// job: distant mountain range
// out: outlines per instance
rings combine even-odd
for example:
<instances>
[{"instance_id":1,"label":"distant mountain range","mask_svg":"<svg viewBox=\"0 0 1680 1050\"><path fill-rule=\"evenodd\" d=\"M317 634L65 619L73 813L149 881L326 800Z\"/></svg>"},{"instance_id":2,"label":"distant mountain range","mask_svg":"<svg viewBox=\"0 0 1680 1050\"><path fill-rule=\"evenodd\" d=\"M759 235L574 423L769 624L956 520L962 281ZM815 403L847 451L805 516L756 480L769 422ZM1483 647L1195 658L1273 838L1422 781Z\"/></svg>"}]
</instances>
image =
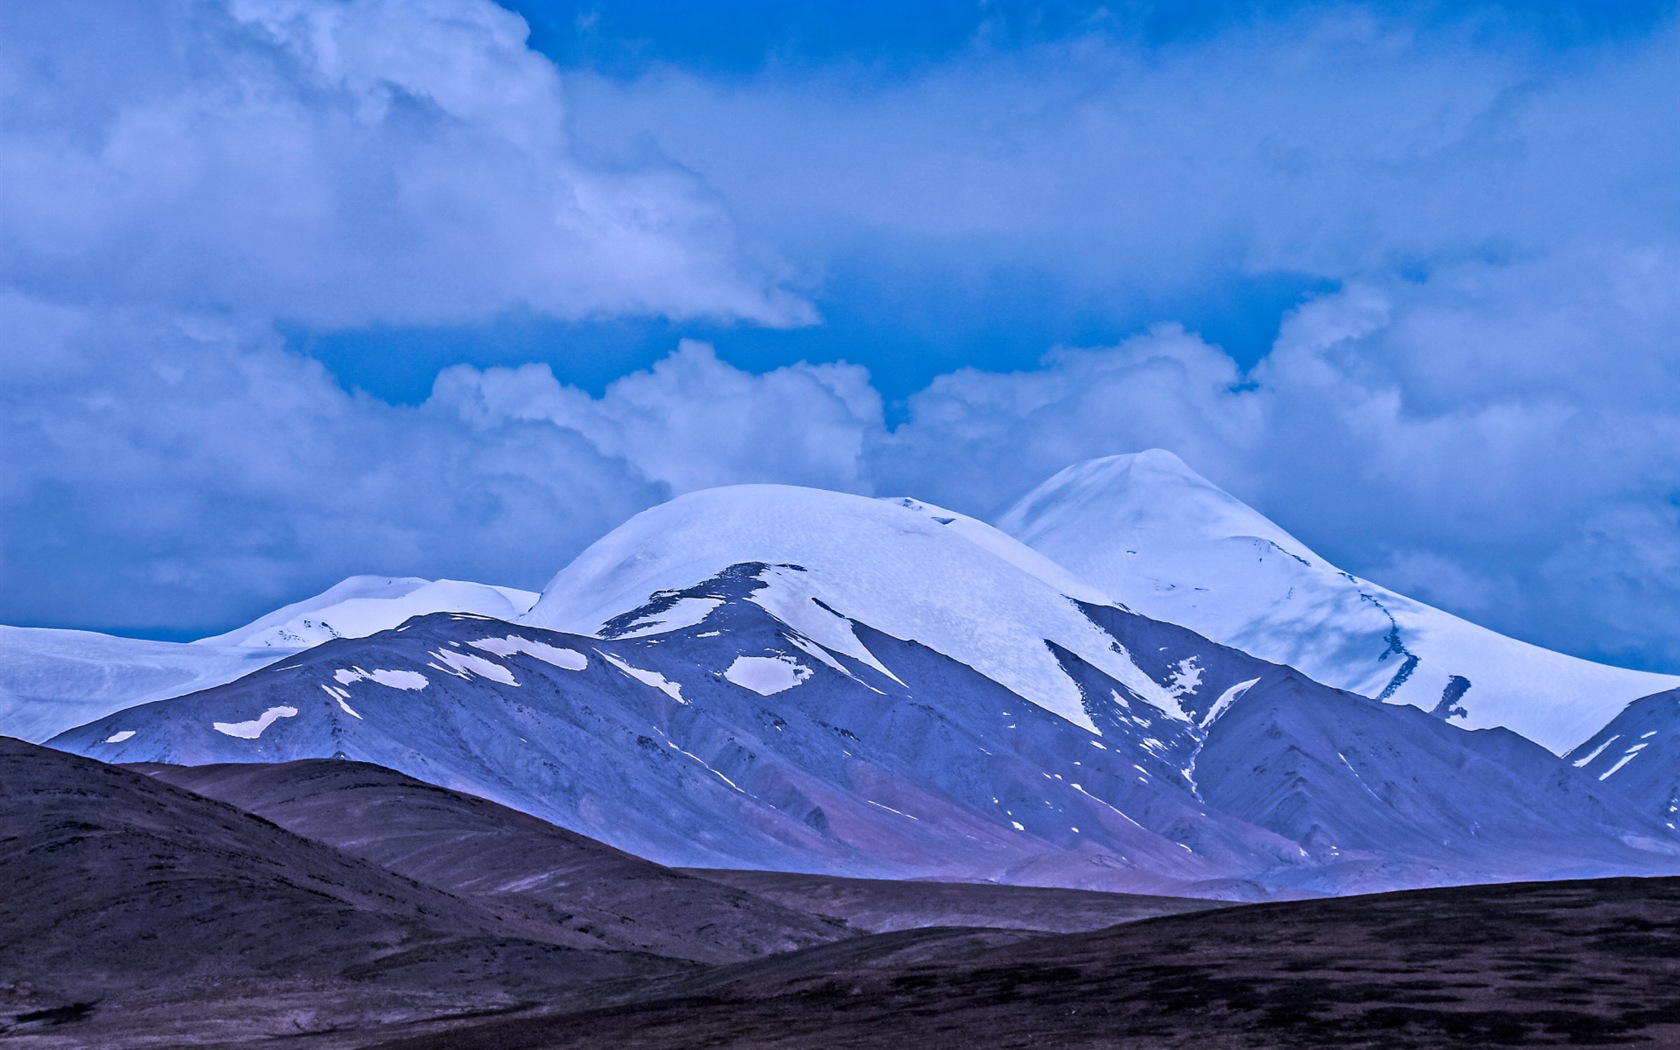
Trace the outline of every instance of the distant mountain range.
<instances>
[{"instance_id":1,"label":"distant mountain range","mask_svg":"<svg viewBox=\"0 0 1680 1050\"><path fill-rule=\"evenodd\" d=\"M477 613L437 612L362 638L341 638L292 654L234 682L108 715L55 737L51 745L109 762L230 763L337 757L367 761L508 805L660 864L818 872L847 876L962 879L1249 899L1463 882L1680 871L1680 841L1669 821L1604 779L1501 727L1468 731L1432 710L1333 688L1298 670L1164 620L987 524L913 500L879 500L787 486L746 486L697 492L637 515L562 569L519 623ZM1070 505L1038 493L1004 523L1066 537L1082 529ZM1268 582L1269 561L1313 565L1274 528L1265 554L1227 558L1229 570ZM1188 485L1174 461L1148 454L1130 468L1164 466ZM1268 594L1258 583L1233 592L1257 608ZM1329 605L1325 629L1359 637ZM1435 651L1421 648L1414 677Z\"/></svg>"}]
</instances>

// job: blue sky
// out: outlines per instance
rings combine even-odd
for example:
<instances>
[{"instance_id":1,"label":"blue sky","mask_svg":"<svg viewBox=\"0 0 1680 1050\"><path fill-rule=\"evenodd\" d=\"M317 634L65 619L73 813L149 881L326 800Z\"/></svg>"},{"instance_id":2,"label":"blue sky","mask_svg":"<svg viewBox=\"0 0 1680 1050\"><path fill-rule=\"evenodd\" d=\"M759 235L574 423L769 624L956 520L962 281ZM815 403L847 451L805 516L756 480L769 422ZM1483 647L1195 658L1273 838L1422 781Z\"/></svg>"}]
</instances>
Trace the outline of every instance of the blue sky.
<instances>
[{"instance_id":1,"label":"blue sky","mask_svg":"<svg viewBox=\"0 0 1680 1050\"><path fill-rule=\"evenodd\" d=\"M537 587L584 545L639 508L701 485L770 480L926 498L986 517L1077 458L1165 446L1347 568L1515 635L1578 654L1680 671L1680 407L1680 40L1673 3L1212 3L825 5L326 0L15 6L0 14L0 341L0 621L193 638L361 572L447 576Z\"/></svg>"}]
</instances>

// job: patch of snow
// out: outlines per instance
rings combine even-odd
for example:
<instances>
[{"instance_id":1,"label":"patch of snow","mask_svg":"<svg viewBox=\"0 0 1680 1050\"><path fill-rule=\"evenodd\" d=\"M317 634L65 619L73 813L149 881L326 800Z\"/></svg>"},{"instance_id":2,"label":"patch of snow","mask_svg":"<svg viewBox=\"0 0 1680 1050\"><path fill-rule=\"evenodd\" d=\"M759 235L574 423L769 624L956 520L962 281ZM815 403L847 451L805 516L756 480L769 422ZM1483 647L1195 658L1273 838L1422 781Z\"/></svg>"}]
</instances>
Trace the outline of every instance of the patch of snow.
<instances>
[{"instance_id":1,"label":"patch of snow","mask_svg":"<svg viewBox=\"0 0 1680 1050\"><path fill-rule=\"evenodd\" d=\"M911 820L917 820L921 819L909 814L872 800L866 799L865 801L871 805Z\"/></svg>"},{"instance_id":2,"label":"patch of snow","mask_svg":"<svg viewBox=\"0 0 1680 1050\"><path fill-rule=\"evenodd\" d=\"M763 696L770 696L798 686L813 674L810 669L787 657L737 656L724 673L725 679L737 685Z\"/></svg>"},{"instance_id":3,"label":"patch of snow","mask_svg":"<svg viewBox=\"0 0 1680 1050\"><path fill-rule=\"evenodd\" d=\"M1625 754L1611 767L1597 778L1601 781L1605 780L1617 772L1638 754L1639 748L1636 748L1630 750Z\"/></svg>"},{"instance_id":4,"label":"patch of snow","mask_svg":"<svg viewBox=\"0 0 1680 1050\"><path fill-rule=\"evenodd\" d=\"M284 705L268 708L258 718L248 721L233 723L213 722L213 728L224 735L249 740L258 739L267 728L279 719L295 717L298 713L295 707Z\"/></svg>"},{"instance_id":5,"label":"patch of snow","mask_svg":"<svg viewBox=\"0 0 1680 1050\"><path fill-rule=\"evenodd\" d=\"M425 676L416 671L393 669L377 669L368 671L358 667L347 669L339 669L334 672L334 679L343 685L348 685L360 680L371 681L389 688L412 691L426 688L429 683ZM347 698L349 694L345 693L341 699Z\"/></svg>"},{"instance_id":6,"label":"patch of snow","mask_svg":"<svg viewBox=\"0 0 1680 1050\"><path fill-rule=\"evenodd\" d=\"M1203 726L1211 725L1227 708L1262 679L1256 678L1247 681L1235 684L1224 691L1209 710L1203 721Z\"/></svg>"},{"instance_id":7,"label":"patch of snow","mask_svg":"<svg viewBox=\"0 0 1680 1050\"><path fill-rule=\"evenodd\" d=\"M679 703L688 704L682 695L680 685L667 679L661 674L655 671L637 668L610 654L596 650L607 662L625 674L647 685L660 690Z\"/></svg>"},{"instance_id":8,"label":"patch of snow","mask_svg":"<svg viewBox=\"0 0 1680 1050\"><path fill-rule=\"evenodd\" d=\"M635 623L630 630L614 634L614 639L631 639L669 632L699 625L717 608L724 604L722 599L706 597L685 597L674 602L671 607Z\"/></svg>"},{"instance_id":9,"label":"patch of snow","mask_svg":"<svg viewBox=\"0 0 1680 1050\"><path fill-rule=\"evenodd\" d=\"M555 646L511 634L503 638L486 638L468 642L469 645L505 658L520 652L565 670L580 671L587 669L588 661L584 654L573 649Z\"/></svg>"},{"instance_id":10,"label":"patch of snow","mask_svg":"<svg viewBox=\"0 0 1680 1050\"><path fill-rule=\"evenodd\" d=\"M1590 753L1581 758L1574 761L1573 765L1579 768L1584 767L1609 747L1613 743L1620 738L1620 734L1616 734L1609 737Z\"/></svg>"},{"instance_id":11,"label":"patch of snow","mask_svg":"<svg viewBox=\"0 0 1680 1050\"><path fill-rule=\"evenodd\" d=\"M108 744L114 744L123 742L135 736L135 731L129 730L125 730L116 732L107 738L104 742Z\"/></svg>"},{"instance_id":12,"label":"patch of snow","mask_svg":"<svg viewBox=\"0 0 1680 1050\"><path fill-rule=\"evenodd\" d=\"M1090 798L1139 828L1143 828L1142 824L1128 814L1102 799L1092 794L1078 783L1074 783L1069 786Z\"/></svg>"},{"instance_id":13,"label":"patch of snow","mask_svg":"<svg viewBox=\"0 0 1680 1050\"><path fill-rule=\"evenodd\" d=\"M707 763L697 755L682 748L667 738L667 745L672 749L696 762L723 781L725 784L739 793L746 794L733 780Z\"/></svg>"},{"instance_id":14,"label":"patch of snow","mask_svg":"<svg viewBox=\"0 0 1680 1050\"><path fill-rule=\"evenodd\" d=\"M449 667L457 676L464 677L474 674L505 685L518 686L519 684L510 670L504 666L478 656L445 648L428 653Z\"/></svg>"},{"instance_id":15,"label":"patch of snow","mask_svg":"<svg viewBox=\"0 0 1680 1050\"><path fill-rule=\"evenodd\" d=\"M794 634L787 637L789 642L804 652L835 670L856 680L849 670L835 658L833 654L821 646L798 635Z\"/></svg>"},{"instance_id":16,"label":"patch of snow","mask_svg":"<svg viewBox=\"0 0 1680 1050\"><path fill-rule=\"evenodd\" d=\"M1178 662L1166 687L1175 697L1193 696L1201 684L1204 671L1198 664L1198 657L1193 655Z\"/></svg>"}]
</instances>

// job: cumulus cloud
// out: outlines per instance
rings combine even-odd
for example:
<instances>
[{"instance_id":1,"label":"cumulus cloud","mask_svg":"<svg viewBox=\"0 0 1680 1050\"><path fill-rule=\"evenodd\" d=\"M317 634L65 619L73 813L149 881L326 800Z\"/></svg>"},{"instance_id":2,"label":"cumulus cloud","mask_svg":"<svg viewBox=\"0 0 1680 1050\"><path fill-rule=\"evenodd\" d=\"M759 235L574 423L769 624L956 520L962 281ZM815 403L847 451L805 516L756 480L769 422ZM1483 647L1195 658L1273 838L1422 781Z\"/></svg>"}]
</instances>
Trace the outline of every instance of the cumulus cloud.
<instances>
[{"instance_id":1,"label":"cumulus cloud","mask_svg":"<svg viewBox=\"0 0 1680 1050\"><path fill-rule=\"evenodd\" d=\"M222 625L356 572L425 573L537 585L581 545L671 489L573 429L511 418L471 424L438 405L407 409L347 391L319 364L283 349L276 322L325 328L479 320L513 308L555 318L637 315L799 325L814 318L808 303L782 289L769 254L741 245L725 204L690 173L656 158L605 167L580 161L568 142L561 78L551 62L527 47L525 23L488 0L168 0L155 4L7 5L0 17L0 449L0 617L12 622L183 628Z\"/></svg>"},{"instance_id":2,"label":"cumulus cloud","mask_svg":"<svg viewBox=\"0 0 1680 1050\"><path fill-rule=\"evenodd\" d=\"M1036 370L994 374L970 368L940 377L909 401L909 420L875 446L876 472L889 487L986 516L998 513L1033 485L1076 460L1156 446L1171 448L1203 469L1227 477L1243 477L1247 453L1260 436L1259 398L1243 388L1239 369L1228 355L1175 325L1163 325L1108 349L1062 349L1049 354Z\"/></svg>"},{"instance_id":3,"label":"cumulus cloud","mask_svg":"<svg viewBox=\"0 0 1680 1050\"><path fill-rule=\"evenodd\" d=\"M1680 127L1667 115L1676 85L1674 20L1642 39L1557 53L1466 12L1464 21L1429 24L1351 5L1302 5L1290 14L1242 21L1204 39L1158 47L1099 31L1018 49L981 47L901 76L862 66L776 68L747 86L658 66L637 77L574 76L577 134L595 150L652 140L731 199L753 203L743 220L812 257L915 258L957 275L1032 267L1095 295L1178 289L1215 271L1308 273L1335 280L1475 258L1512 258L1569 245L1648 242L1654 232L1674 235L1673 188L1680 174Z\"/></svg>"},{"instance_id":4,"label":"cumulus cloud","mask_svg":"<svg viewBox=\"0 0 1680 1050\"><path fill-rule=\"evenodd\" d=\"M720 362L708 345L686 341L652 369L621 378L597 398L557 381L547 367L446 370L423 405L399 406L345 390L321 364L291 351L262 325L125 310L74 310L9 293L0 296L0 327L29 352L0 355L0 441L8 466L1 475L0 622L211 631L358 573L447 576L539 588L580 549L638 511L681 492L717 484L775 481L867 492L865 444L882 432L882 405L863 370L844 365L792 366L756 376Z\"/></svg>"},{"instance_id":5,"label":"cumulus cloud","mask_svg":"<svg viewBox=\"0 0 1680 1050\"><path fill-rule=\"evenodd\" d=\"M802 363L755 375L722 363L708 344L683 340L675 352L649 369L612 382L600 400L558 382L546 365L479 370L463 365L440 374L431 400L475 421L539 420L577 431L605 453L632 463L641 474L679 493L722 484L781 482L852 491L868 489L864 459L865 444L878 436L883 424L882 402L863 369L845 364L811 365Z\"/></svg>"},{"instance_id":6,"label":"cumulus cloud","mask_svg":"<svg viewBox=\"0 0 1680 1050\"><path fill-rule=\"evenodd\" d=\"M110 312L71 314L12 296L0 303L0 324L35 335L34 356L0 355L0 441L8 466L0 477L0 520L5 523L0 620L120 628L206 628L248 617L354 573L420 574L537 585L584 544L669 492L571 430L508 419L471 428L450 412L395 406L344 391L320 364L286 351L272 333L215 322Z\"/></svg>"},{"instance_id":7,"label":"cumulus cloud","mask_svg":"<svg viewBox=\"0 0 1680 1050\"><path fill-rule=\"evenodd\" d=\"M568 146L560 74L527 46L524 21L486 0L229 0L221 4L174 1L155 4L11 5L0 18L0 107L8 114L0 134L1 280L39 298L284 317L320 326L453 321L517 307L562 317L633 313L793 324L812 320L810 307L745 258L723 205L698 180L672 166L651 163L608 169L581 164Z\"/></svg>"}]
</instances>

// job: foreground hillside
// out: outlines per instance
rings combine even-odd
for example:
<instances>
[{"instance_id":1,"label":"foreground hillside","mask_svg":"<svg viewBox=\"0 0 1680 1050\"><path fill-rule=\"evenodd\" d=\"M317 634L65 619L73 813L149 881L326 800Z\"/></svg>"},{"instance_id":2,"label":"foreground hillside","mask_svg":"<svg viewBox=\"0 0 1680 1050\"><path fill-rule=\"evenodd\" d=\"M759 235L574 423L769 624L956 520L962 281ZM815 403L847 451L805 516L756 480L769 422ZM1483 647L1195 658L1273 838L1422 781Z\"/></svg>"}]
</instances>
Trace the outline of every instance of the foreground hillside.
<instances>
[{"instance_id":1,"label":"foreground hillside","mask_svg":"<svg viewBox=\"0 0 1680 1050\"><path fill-rule=\"evenodd\" d=\"M0 1040L8 1046L98 1048L247 1045L361 1046L392 1030L430 1029L543 1005L584 1007L655 992L662 980L705 973L704 963L736 962L858 936L870 926L845 921L855 908L802 911L731 885L667 869L477 798L426 785L378 767L343 761L213 768L109 766L6 738L0 742ZM875 887L873 912L889 899L897 922L918 927L957 911L982 924L994 912L1027 929L1088 929L1123 920L1209 906L1204 902L988 887L970 902L963 887L907 884L886 895ZM856 897L856 890L807 875L799 889L815 900Z\"/></svg>"},{"instance_id":2,"label":"foreground hillside","mask_svg":"<svg viewBox=\"0 0 1680 1050\"><path fill-rule=\"evenodd\" d=\"M359 763L336 761L235 767L122 769L0 738L0 812L6 813L0 875L0 1043L37 1050L278 1046L309 1050L511 1050L580 1047L1028 1047L1424 1047L1673 1045L1680 1032L1680 878L1624 879L1465 887L1212 909L1204 902L986 885L857 882L773 873L676 873L492 804ZM272 819L176 786L180 783L240 801Z\"/></svg>"},{"instance_id":3,"label":"foreground hillside","mask_svg":"<svg viewBox=\"0 0 1680 1050\"><path fill-rule=\"evenodd\" d=\"M20 1046L182 1046L342 1028L374 1029L389 1019L503 1009L599 980L692 971L692 963L643 953L584 950L569 944L563 921L540 922L487 901L477 902L419 883L232 807L125 770L0 737L0 811L5 814L0 864L0 1037Z\"/></svg>"},{"instance_id":4,"label":"foreground hillside","mask_svg":"<svg viewBox=\"0 0 1680 1050\"><path fill-rule=\"evenodd\" d=\"M1091 933L1047 936L941 930L876 936L724 969L673 983L660 1000L487 1022L446 1034L376 1044L382 1050L560 1050L609 1045L651 1050L711 1045L747 1050L814 1047L879 1048L1086 1048L1256 1050L1363 1047L1403 1050L1493 1046L1680 1046L1680 879L1622 880L1439 889L1330 900L1261 905L1150 920Z\"/></svg>"}]
</instances>

